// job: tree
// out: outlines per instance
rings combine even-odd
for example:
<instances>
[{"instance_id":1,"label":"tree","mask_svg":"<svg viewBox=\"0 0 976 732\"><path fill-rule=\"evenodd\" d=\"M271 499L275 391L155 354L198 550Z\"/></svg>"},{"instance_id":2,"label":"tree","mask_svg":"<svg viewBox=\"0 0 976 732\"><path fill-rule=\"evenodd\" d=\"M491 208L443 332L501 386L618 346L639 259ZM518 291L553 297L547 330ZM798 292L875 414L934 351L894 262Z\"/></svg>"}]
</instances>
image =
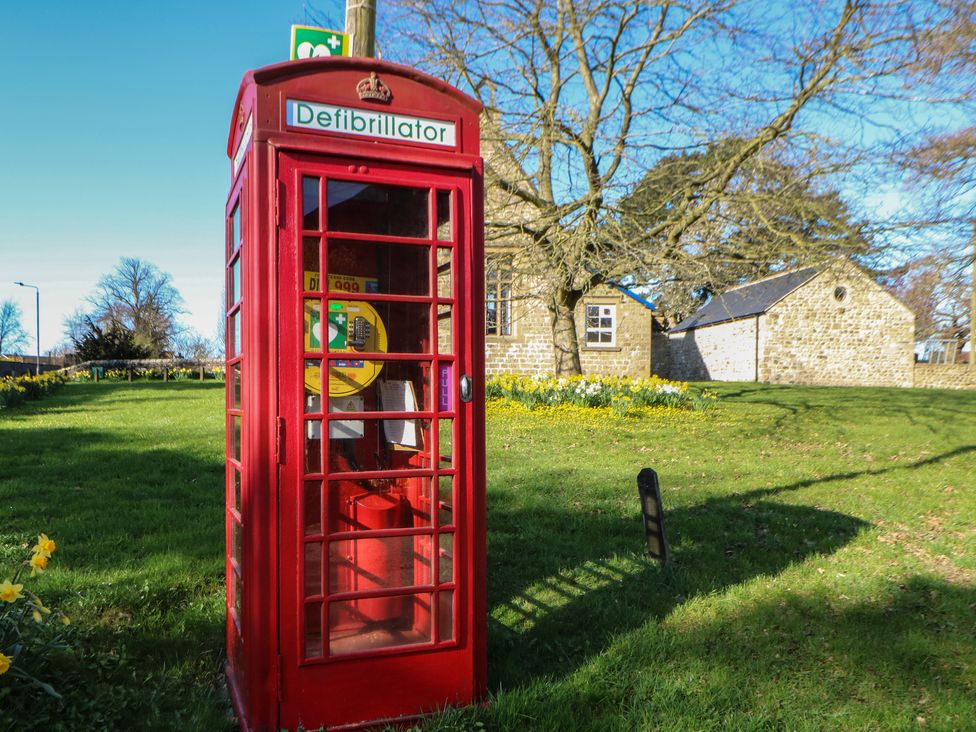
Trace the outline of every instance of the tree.
<instances>
[{"instance_id":1,"label":"tree","mask_svg":"<svg viewBox=\"0 0 976 732\"><path fill-rule=\"evenodd\" d=\"M81 361L102 360L140 359L149 357L149 350L145 345L138 342L134 333L130 330L117 323L113 323L104 329L89 318L86 329L79 339L74 341L77 355Z\"/></svg>"},{"instance_id":2,"label":"tree","mask_svg":"<svg viewBox=\"0 0 976 732\"><path fill-rule=\"evenodd\" d=\"M888 289L916 314L915 331L916 340L938 339L955 341L959 351L970 336L968 291L958 284L957 268L950 253L944 252L922 256L890 271Z\"/></svg>"},{"instance_id":3,"label":"tree","mask_svg":"<svg viewBox=\"0 0 976 732\"><path fill-rule=\"evenodd\" d=\"M193 329L187 328L174 339L172 345L175 355L179 358L198 360L213 358L215 351L213 341L207 339Z\"/></svg>"},{"instance_id":4,"label":"tree","mask_svg":"<svg viewBox=\"0 0 976 732\"><path fill-rule=\"evenodd\" d=\"M744 163L711 213L685 235L685 246L673 255L673 263L661 258L643 274L643 282L653 289L659 316L672 326L692 312L714 294L783 269L818 263L829 258L867 253L869 247L864 225L853 221L847 206L838 193L820 183L821 170L810 171L784 160L755 158ZM626 238L639 239L645 232L653 231L686 194L686 190L716 166L716 160L734 153L742 141L729 140L711 144L705 150L666 156L648 172L633 193L624 198L619 207Z\"/></svg>"},{"instance_id":5,"label":"tree","mask_svg":"<svg viewBox=\"0 0 976 732\"><path fill-rule=\"evenodd\" d=\"M855 95L868 94L915 60L912 35L932 24L936 13L913 12L909 0L873 4L868 2L789 4L789 15L755 14L731 0L706 2L624 2L620 0L579 0L457 3L452 0L400 0L414 19L412 41L431 52L417 62L463 86L486 106L482 129L489 192L486 218L487 242L516 248L540 282L540 294L551 314L555 371L560 374L581 372L573 309L586 292L600 283L652 270L663 262L676 269L696 268L701 254L687 243L720 206L744 165L798 147L827 156L821 138L795 126L801 112L813 108L839 115ZM633 238L621 218L619 202L657 160L680 149L700 149L725 138L735 138L722 156L712 156L709 168L680 187L656 223Z\"/></svg>"},{"instance_id":6,"label":"tree","mask_svg":"<svg viewBox=\"0 0 976 732\"><path fill-rule=\"evenodd\" d=\"M174 286L170 275L161 271L153 264L137 258L123 258L112 272L102 277L97 284L96 293L87 300L95 307L89 319L98 324L105 333L125 331L131 332L135 343L151 357L160 358L168 352L180 330L177 320L178 315L182 313L182 298Z\"/></svg>"},{"instance_id":7,"label":"tree","mask_svg":"<svg viewBox=\"0 0 976 732\"><path fill-rule=\"evenodd\" d=\"M22 313L18 305L11 299L7 299L0 302L0 355L8 354L27 346L29 339L27 334L22 325Z\"/></svg>"}]
</instances>

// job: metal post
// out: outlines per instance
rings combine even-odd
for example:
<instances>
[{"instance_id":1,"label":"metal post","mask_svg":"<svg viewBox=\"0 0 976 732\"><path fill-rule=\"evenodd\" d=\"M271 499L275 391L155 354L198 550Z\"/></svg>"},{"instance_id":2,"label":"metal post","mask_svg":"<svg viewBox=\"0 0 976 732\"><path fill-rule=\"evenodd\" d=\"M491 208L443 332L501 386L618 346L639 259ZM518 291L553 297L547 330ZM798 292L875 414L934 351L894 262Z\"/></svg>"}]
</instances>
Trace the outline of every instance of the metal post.
<instances>
[{"instance_id":1,"label":"metal post","mask_svg":"<svg viewBox=\"0 0 976 732\"><path fill-rule=\"evenodd\" d=\"M347 0L346 11L345 32L350 36L351 56L356 57L375 57L375 32L376 0Z\"/></svg>"}]
</instances>

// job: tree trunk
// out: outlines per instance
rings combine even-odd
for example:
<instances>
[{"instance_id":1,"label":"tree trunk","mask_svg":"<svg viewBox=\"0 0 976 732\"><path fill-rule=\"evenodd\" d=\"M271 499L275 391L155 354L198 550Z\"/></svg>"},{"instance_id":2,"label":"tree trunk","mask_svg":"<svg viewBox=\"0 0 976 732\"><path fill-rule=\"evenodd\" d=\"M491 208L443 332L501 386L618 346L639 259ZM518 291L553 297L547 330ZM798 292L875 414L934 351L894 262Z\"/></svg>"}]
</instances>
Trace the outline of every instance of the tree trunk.
<instances>
[{"instance_id":1,"label":"tree trunk","mask_svg":"<svg viewBox=\"0 0 976 732\"><path fill-rule=\"evenodd\" d=\"M549 306L552 317L552 329L555 373L558 376L573 376L582 374L575 318L575 307L580 298L580 294L569 292L560 292L555 295Z\"/></svg>"}]
</instances>

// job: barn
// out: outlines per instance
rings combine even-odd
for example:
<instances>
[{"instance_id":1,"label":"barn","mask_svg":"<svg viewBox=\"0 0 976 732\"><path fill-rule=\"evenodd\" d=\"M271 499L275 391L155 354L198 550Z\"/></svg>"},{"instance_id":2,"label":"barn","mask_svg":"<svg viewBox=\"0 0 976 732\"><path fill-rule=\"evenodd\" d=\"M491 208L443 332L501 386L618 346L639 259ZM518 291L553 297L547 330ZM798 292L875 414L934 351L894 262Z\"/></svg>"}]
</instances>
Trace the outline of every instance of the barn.
<instances>
[{"instance_id":1,"label":"barn","mask_svg":"<svg viewBox=\"0 0 976 732\"><path fill-rule=\"evenodd\" d=\"M821 268L809 267L783 272L729 290L715 297L668 332L668 377L683 380L752 381L775 383L911 387L913 383L914 313L852 263L844 262Z\"/></svg>"}]
</instances>

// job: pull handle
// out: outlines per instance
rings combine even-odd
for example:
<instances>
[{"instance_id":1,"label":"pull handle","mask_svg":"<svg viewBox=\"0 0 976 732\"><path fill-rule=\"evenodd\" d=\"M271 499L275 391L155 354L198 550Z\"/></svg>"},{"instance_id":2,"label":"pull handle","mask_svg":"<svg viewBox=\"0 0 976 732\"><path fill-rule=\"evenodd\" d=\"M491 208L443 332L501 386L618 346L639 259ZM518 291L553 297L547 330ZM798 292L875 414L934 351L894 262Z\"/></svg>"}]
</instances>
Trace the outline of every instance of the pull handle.
<instances>
[{"instance_id":1,"label":"pull handle","mask_svg":"<svg viewBox=\"0 0 976 732\"><path fill-rule=\"evenodd\" d=\"M471 401L473 397L473 383L470 375L465 374L461 376L459 384L460 388L460 397L461 401L466 403Z\"/></svg>"}]
</instances>

